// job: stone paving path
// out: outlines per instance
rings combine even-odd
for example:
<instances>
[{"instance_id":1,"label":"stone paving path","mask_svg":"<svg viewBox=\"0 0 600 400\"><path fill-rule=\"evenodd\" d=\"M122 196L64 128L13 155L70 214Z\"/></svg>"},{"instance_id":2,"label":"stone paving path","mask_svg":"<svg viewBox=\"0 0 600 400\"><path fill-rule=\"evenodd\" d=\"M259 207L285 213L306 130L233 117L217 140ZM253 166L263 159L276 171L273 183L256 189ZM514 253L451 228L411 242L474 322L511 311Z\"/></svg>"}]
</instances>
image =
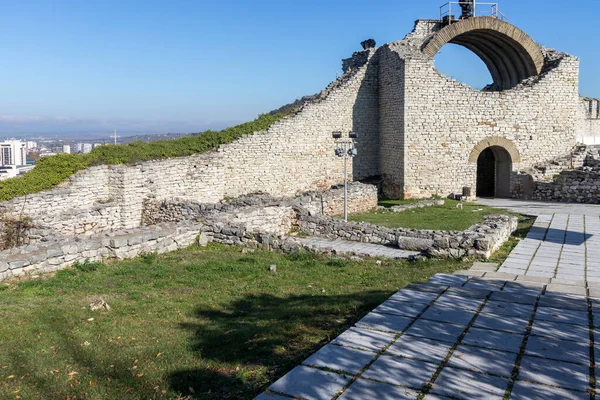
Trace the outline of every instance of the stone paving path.
<instances>
[{"instance_id":1,"label":"stone paving path","mask_svg":"<svg viewBox=\"0 0 600 400\"><path fill-rule=\"evenodd\" d=\"M299 238L300 241L306 246L314 250L328 251L332 251L338 254L351 254L361 256L396 258L401 259L420 254L420 252L408 251L376 244L371 244L351 241L339 240L333 240L315 237L309 237L307 238Z\"/></svg>"},{"instance_id":2,"label":"stone paving path","mask_svg":"<svg viewBox=\"0 0 600 400\"><path fill-rule=\"evenodd\" d=\"M501 198L485 198L478 199L476 203L493 207L510 210L521 214L538 216L541 215L551 215L556 213L560 214L583 215L600 215L600 205L590 204L561 203L553 202L545 202L529 200L501 199Z\"/></svg>"},{"instance_id":3,"label":"stone paving path","mask_svg":"<svg viewBox=\"0 0 600 400\"><path fill-rule=\"evenodd\" d=\"M433 276L426 284L412 284L396 293L350 328L272 385L257 400L308 399L338 399L342 400L367 399L590 399L594 398L596 376L600 371L600 330L600 285L594 281L574 280L530 274L513 274L496 272L496 265L475 263L473 269L452 275L440 274ZM524 272L547 270L544 258L556 261L555 274L580 277L595 269L588 262L581 275L581 260L588 261L592 254L589 250L597 247L595 230L600 227L586 218L556 215L536 220L536 227L514 254L530 261ZM537 269L530 269L539 254Z\"/></svg>"},{"instance_id":4,"label":"stone paving path","mask_svg":"<svg viewBox=\"0 0 600 400\"><path fill-rule=\"evenodd\" d=\"M542 215L538 217L527 237L519 243L499 269L500 272L531 276L548 277L553 277L572 280L585 280L593 282L600 282L600 216L555 214L553 215Z\"/></svg>"}]
</instances>

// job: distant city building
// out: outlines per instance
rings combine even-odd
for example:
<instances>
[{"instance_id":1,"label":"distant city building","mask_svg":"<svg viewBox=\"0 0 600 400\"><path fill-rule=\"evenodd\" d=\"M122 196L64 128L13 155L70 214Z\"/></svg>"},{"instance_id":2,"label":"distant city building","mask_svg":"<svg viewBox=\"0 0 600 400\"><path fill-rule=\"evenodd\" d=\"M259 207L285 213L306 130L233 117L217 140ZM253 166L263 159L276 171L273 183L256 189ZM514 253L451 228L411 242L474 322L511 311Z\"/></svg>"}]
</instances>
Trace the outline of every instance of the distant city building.
<instances>
[{"instance_id":1,"label":"distant city building","mask_svg":"<svg viewBox=\"0 0 600 400\"><path fill-rule=\"evenodd\" d=\"M70 154L71 152L71 146L69 145L63 145L62 148L62 152L66 154Z\"/></svg>"},{"instance_id":2,"label":"distant city building","mask_svg":"<svg viewBox=\"0 0 600 400\"><path fill-rule=\"evenodd\" d=\"M26 144L26 149L29 150L36 149L37 147L37 142L33 141L27 141Z\"/></svg>"},{"instance_id":3,"label":"distant city building","mask_svg":"<svg viewBox=\"0 0 600 400\"><path fill-rule=\"evenodd\" d=\"M27 151L27 143L17 140L8 140L0 143L0 180L15 177L23 174L34 167L31 165L27 165L27 161L26 157Z\"/></svg>"},{"instance_id":4,"label":"distant city building","mask_svg":"<svg viewBox=\"0 0 600 400\"><path fill-rule=\"evenodd\" d=\"M0 165L26 165L26 154L27 146L26 142L24 142L17 140L8 140L0 143Z\"/></svg>"},{"instance_id":5,"label":"distant city building","mask_svg":"<svg viewBox=\"0 0 600 400\"><path fill-rule=\"evenodd\" d=\"M103 146L103 144L101 143L94 143L93 146L93 148L100 147L98 146Z\"/></svg>"},{"instance_id":6,"label":"distant city building","mask_svg":"<svg viewBox=\"0 0 600 400\"><path fill-rule=\"evenodd\" d=\"M83 144L82 153L87 154L91 152L93 147L91 143L85 143Z\"/></svg>"}]
</instances>

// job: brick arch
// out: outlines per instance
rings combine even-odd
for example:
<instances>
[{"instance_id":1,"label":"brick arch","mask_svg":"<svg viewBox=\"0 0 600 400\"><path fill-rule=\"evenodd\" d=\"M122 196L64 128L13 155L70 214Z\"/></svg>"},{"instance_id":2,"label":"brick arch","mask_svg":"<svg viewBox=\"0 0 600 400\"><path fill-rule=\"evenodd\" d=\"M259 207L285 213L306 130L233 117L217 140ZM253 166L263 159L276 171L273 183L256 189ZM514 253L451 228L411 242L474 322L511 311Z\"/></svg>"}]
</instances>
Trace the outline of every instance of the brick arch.
<instances>
[{"instance_id":1,"label":"brick arch","mask_svg":"<svg viewBox=\"0 0 600 400\"><path fill-rule=\"evenodd\" d=\"M484 139L478 143L473 149L470 154L469 159L469 163L477 163L478 158L482 151L489 147L498 146L504 148L510 155L513 163L518 163L522 160L519 152L515 144L507 139L503 137L496 136L492 136Z\"/></svg>"},{"instance_id":2,"label":"brick arch","mask_svg":"<svg viewBox=\"0 0 600 400\"><path fill-rule=\"evenodd\" d=\"M422 52L431 57L435 56L445 44L451 43L463 46L475 53L487 66L494 80L494 89L499 91L512 88L525 79L540 74L544 64L544 57L540 47L525 33L514 25L493 17L474 17L455 22L444 27L430 36L421 48Z\"/></svg>"}]
</instances>

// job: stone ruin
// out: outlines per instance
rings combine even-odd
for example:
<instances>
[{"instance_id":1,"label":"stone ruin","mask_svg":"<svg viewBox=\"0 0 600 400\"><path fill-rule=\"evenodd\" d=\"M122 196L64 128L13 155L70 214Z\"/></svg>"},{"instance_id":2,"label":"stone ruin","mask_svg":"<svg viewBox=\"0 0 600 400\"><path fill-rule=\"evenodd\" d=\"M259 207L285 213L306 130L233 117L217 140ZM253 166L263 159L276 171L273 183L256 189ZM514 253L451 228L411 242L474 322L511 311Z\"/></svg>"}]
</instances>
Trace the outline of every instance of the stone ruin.
<instances>
[{"instance_id":1,"label":"stone ruin","mask_svg":"<svg viewBox=\"0 0 600 400\"><path fill-rule=\"evenodd\" d=\"M55 189L0 203L0 213L26 214L42 228L41 238L60 237L63 243L83 241L66 250L47 250L48 258L61 265L91 254L98 249L107 252L151 242L162 250L188 243L204 230L186 227L190 220L159 222L153 212L171 208L176 213L192 212L175 204L215 205L248 195L289 198L308 192L322 192L341 182L342 160L334 155L333 131L357 132L358 156L349 161L350 180L377 182L381 193L390 198L426 198L433 195L448 196L469 187L474 195L568 200L597 198L596 178L588 171L582 185L574 185L567 179L562 180L572 190L586 193L552 197L559 190L536 184L541 170L548 171L575 152L582 138L600 136L600 102L579 95L579 60L574 56L541 46L516 26L495 17L476 16L445 23L439 20L417 20L412 31L401 40L377 47L373 39L361 43L363 49L342 62L343 74L320 93L266 130L246 136L206 153L133 165L95 166L78 173ZM494 82L482 90L477 90L440 73L434 66L434 57L447 42L462 45L480 57L489 69ZM20 268L27 268L15 253L16 249L10 255ZM136 236L131 241L116 239L122 233ZM578 159L567 168L584 166ZM441 244L436 234L426 239ZM288 216L297 222L297 210ZM144 223L158 224L143 229Z\"/></svg>"}]
</instances>

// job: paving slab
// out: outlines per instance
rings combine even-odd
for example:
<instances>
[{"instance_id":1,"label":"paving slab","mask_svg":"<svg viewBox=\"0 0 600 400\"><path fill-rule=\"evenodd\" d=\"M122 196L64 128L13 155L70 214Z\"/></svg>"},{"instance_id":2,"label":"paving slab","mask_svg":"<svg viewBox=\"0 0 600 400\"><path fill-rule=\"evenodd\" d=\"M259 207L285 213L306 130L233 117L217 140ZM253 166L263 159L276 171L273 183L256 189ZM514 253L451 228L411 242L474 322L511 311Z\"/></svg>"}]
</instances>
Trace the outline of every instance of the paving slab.
<instances>
[{"instance_id":1,"label":"paving slab","mask_svg":"<svg viewBox=\"0 0 600 400\"><path fill-rule=\"evenodd\" d=\"M397 292L391 296L388 300L403 301L408 302L425 303L429 303L435 299L443 290L438 293L437 291L428 291L409 289L402 289L401 291Z\"/></svg>"},{"instance_id":2,"label":"paving slab","mask_svg":"<svg viewBox=\"0 0 600 400\"><path fill-rule=\"evenodd\" d=\"M525 355L521 362L518 375L518 379L541 383L562 388L584 391L590 390L589 373L589 366L581 364L576 364L560 361L529 356Z\"/></svg>"},{"instance_id":3,"label":"paving slab","mask_svg":"<svg viewBox=\"0 0 600 400\"><path fill-rule=\"evenodd\" d=\"M454 352L448 363L448 366L458 368L466 369L475 372L490 374L507 377L511 376L517 357L517 353L512 353L470 346L461 344Z\"/></svg>"},{"instance_id":4,"label":"paving slab","mask_svg":"<svg viewBox=\"0 0 600 400\"><path fill-rule=\"evenodd\" d=\"M578 325L566 324L555 321L547 321L536 319L532 327L531 334L537 336L550 337L563 340L585 343L589 343L590 338L589 333L589 327L585 325Z\"/></svg>"},{"instance_id":5,"label":"paving slab","mask_svg":"<svg viewBox=\"0 0 600 400\"><path fill-rule=\"evenodd\" d=\"M359 378L347 388L339 398L341 400L363 400L367 399L388 400L412 400L416 399L418 395L418 391L384 383L376 382L365 379Z\"/></svg>"},{"instance_id":6,"label":"paving slab","mask_svg":"<svg viewBox=\"0 0 600 400\"><path fill-rule=\"evenodd\" d=\"M443 307L455 309L459 309L476 311L480 308L484 301L484 299L480 299L466 298L457 296L450 294L442 294L433 304L434 306L439 307Z\"/></svg>"},{"instance_id":7,"label":"paving slab","mask_svg":"<svg viewBox=\"0 0 600 400\"><path fill-rule=\"evenodd\" d=\"M362 377L365 378L387 383L416 389L420 389L425 383L429 381L437 369L438 365L416 360L393 357L384 357L382 356L373 363L368 370L363 373Z\"/></svg>"},{"instance_id":8,"label":"paving slab","mask_svg":"<svg viewBox=\"0 0 600 400\"><path fill-rule=\"evenodd\" d=\"M480 313L474 322L473 327L493 330L498 331L503 331L520 334L524 334L529 324L529 318L485 313Z\"/></svg>"},{"instance_id":9,"label":"paving slab","mask_svg":"<svg viewBox=\"0 0 600 400\"><path fill-rule=\"evenodd\" d=\"M556 293L569 294L581 296L586 296L587 292L586 287L582 286L571 285L551 283L552 284L547 285L546 290L547 293Z\"/></svg>"},{"instance_id":10,"label":"paving slab","mask_svg":"<svg viewBox=\"0 0 600 400\"><path fill-rule=\"evenodd\" d=\"M445 293L450 295L466 297L469 298L484 299L489 296L491 292L490 290L486 290L474 288L454 287L450 287Z\"/></svg>"},{"instance_id":11,"label":"paving slab","mask_svg":"<svg viewBox=\"0 0 600 400\"><path fill-rule=\"evenodd\" d=\"M467 332L461 343L475 346L518 353L523 341L524 335L478 328L471 327Z\"/></svg>"},{"instance_id":12,"label":"paving slab","mask_svg":"<svg viewBox=\"0 0 600 400\"><path fill-rule=\"evenodd\" d=\"M575 363L580 363L588 366L590 362L589 354L590 352L589 343L581 343L545 337L535 336L530 336L525 349L525 354L556 360L565 361Z\"/></svg>"},{"instance_id":13,"label":"paving slab","mask_svg":"<svg viewBox=\"0 0 600 400\"><path fill-rule=\"evenodd\" d=\"M498 264L494 263L476 262L475 262L471 268L471 270L484 271L495 272L499 268Z\"/></svg>"},{"instance_id":14,"label":"paving slab","mask_svg":"<svg viewBox=\"0 0 600 400\"><path fill-rule=\"evenodd\" d=\"M406 334L423 337L453 343L457 341L466 328L465 326L461 325L430 321L418 319L405 333Z\"/></svg>"},{"instance_id":15,"label":"paving slab","mask_svg":"<svg viewBox=\"0 0 600 400\"><path fill-rule=\"evenodd\" d=\"M402 301L388 300L377 307L372 311L377 313L399 315L408 317L413 318L417 317L424 309L428 307L428 303L418 303Z\"/></svg>"},{"instance_id":16,"label":"paving slab","mask_svg":"<svg viewBox=\"0 0 600 400\"><path fill-rule=\"evenodd\" d=\"M459 275L467 276L472 277L481 277L486 273L485 271L469 270L457 270L459 271L455 271L454 274Z\"/></svg>"},{"instance_id":17,"label":"paving slab","mask_svg":"<svg viewBox=\"0 0 600 400\"><path fill-rule=\"evenodd\" d=\"M520 304L494 300L489 300L486 304L482 311L484 313L488 313L521 317L529 318L533 312L534 306L530 304Z\"/></svg>"},{"instance_id":18,"label":"paving slab","mask_svg":"<svg viewBox=\"0 0 600 400\"><path fill-rule=\"evenodd\" d=\"M559 295L555 295L551 296L542 296L539 301L538 306L543 307L548 307L560 309L576 310L579 311L587 312L588 308L587 300L581 297L575 298L571 296Z\"/></svg>"},{"instance_id":19,"label":"paving slab","mask_svg":"<svg viewBox=\"0 0 600 400\"><path fill-rule=\"evenodd\" d=\"M583 311L572 310L552 307L547 307L539 306L536 313L535 318L537 320L553 321L570 324L589 325L589 317L587 312Z\"/></svg>"},{"instance_id":20,"label":"paving slab","mask_svg":"<svg viewBox=\"0 0 600 400\"><path fill-rule=\"evenodd\" d=\"M479 399L484 400L503 399L508 383L508 378L497 377L473 372L456 368L445 367L442 371L435 382L431 390L432 393L462 399Z\"/></svg>"},{"instance_id":21,"label":"paving slab","mask_svg":"<svg viewBox=\"0 0 600 400\"><path fill-rule=\"evenodd\" d=\"M511 303L516 303L528 305L534 305L537 301L538 296L536 292L516 291L517 292L506 291L506 289L500 292L493 292L490 297L490 300L495 301Z\"/></svg>"},{"instance_id":22,"label":"paving slab","mask_svg":"<svg viewBox=\"0 0 600 400\"><path fill-rule=\"evenodd\" d=\"M265 392L254 398L254 400L290 400L290 398L274 394L269 394Z\"/></svg>"},{"instance_id":23,"label":"paving slab","mask_svg":"<svg viewBox=\"0 0 600 400\"><path fill-rule=\"evenodd\" d=\"M525 275L521 275L517 277L516 281L533 282L535 282L547 284L550 282L550 278L540 277Z\"/></svg>"},{"instance_id":24,"label":"paving slab","mask_svg":"<svg viewBox=\"0 0 600 400\"><path fill-rule=\"evenodd\" d=\"M448 289L450 287L446 285L440 285L428 283L410 283L402 290L413 290L417 291L430 292L439 294Z\"/></svg>"},{"instance_id":25,"label":"paving slab","mask_svg":"<svg viewBox=\"0 0 600 400\"><path fill-rule=\"evenodd\" d=\"M434 321L453 323L454 324L468 325L471 320L475 315L475 311L468 310L456 309L444 307L439 307L434 305L427 309L421 317L421 318Z\"/></svg>"},{"instance_id":26,"label":"paving slab","mask_svg":"<svg viewBox=\"0 0 600 400\"><path fill-rule=\"evenodd\" d=\"M386 350L385 355L395 356L399 356L416 359L432 363L439 364L444 360L453 344L432 339L404 334L393 344Z\"/></svg>"},{"instance_id":27,"label":"paving slab","mask_svg":"<svg viewBox=\"0 0 600 400\"><path fill-rule=\"evenodd\" d=\"M483 279L488 280L488 279L492 279L496 280L497 279L507 281L514 281L518 275L518 274L509 273L503 272L488 272L484 275Z\"/></svg>"},{"instance_id":28,"label":"paving slab","mask_svg":"<svg viewBox=\"0 0 600 400\"><path fill-rule=\"evenodd\" d=\"M383 331L400 333L414 320L408 317L386 314L382 314L371 312L364 317L360 321L356 323L356 326L360 328L365 328Z\"/></svg>"},{"instance_id":29,"label":"paving slab","mask_svg":"<svg viewBox=\"0 0 600 400\"><path fill-rule=\"evenodd\" d=\"M553 278L551 281L551 285L555 285L553 284L559 285L574 286L578 286L585 287L585 281L583 280L570 280L557 278Z\"/></svg>"},{"instance_id":30,"label":"paving slab","mask_svg":"<svg viewBox=\"0 0 600 400\"><path fill-rule=\"evenodd\" d=\"M304 361L303 364L309 366L313 366L331 369L348 373L355 375L359 372L376 357L376 353L333 345L331 344L325 346Z\"/></svg>"},{"instance_id":31,"label":"paving slab","mask_svg":"<svg viewBox=\"0 0 600 400\"><path fill-rule=\"evenodd\" d=\"M455 275L451 274L437 274L428 280L428 283L442 285L452 286L459 287L463 285L469 278L468 276Z\"/></svg>"},{"instance_id":32,"label":"paving slab","mask_svg":"<svg viewBox=\"0 0 600 400\"><path fill-rule=\"evenodd\" d=\"M523 381L517 381L514 385L511 394L510 399L519 400L538 400L542 399L547 400L589 400L591 396L587 393L581 392L545 385Z\"/></svg>"},{"instance_id":33,"label":"paving slab","mask_svg":"<svg viewBox=\"0 0 600 400\"><path fill-rule=\"evenodd\" d=\"M393 341L396 335L388 333L352 327L336 338L330 343L342 346L349 347L359 348L375 352L379 352Z\"/></svg>"},{"instance_id":34,"label":"paving slab","mask_svg":"<svg viewBox=\"0 0 600 400\"><path fill-rule=\"evenodd\" d=\"M271 391L299 397L309 400L329 400L341 390L346 385L350 382L351 376L347 376L335 373L304 366L298 366L269 387Z\"/></svg>"}]
</instances>

